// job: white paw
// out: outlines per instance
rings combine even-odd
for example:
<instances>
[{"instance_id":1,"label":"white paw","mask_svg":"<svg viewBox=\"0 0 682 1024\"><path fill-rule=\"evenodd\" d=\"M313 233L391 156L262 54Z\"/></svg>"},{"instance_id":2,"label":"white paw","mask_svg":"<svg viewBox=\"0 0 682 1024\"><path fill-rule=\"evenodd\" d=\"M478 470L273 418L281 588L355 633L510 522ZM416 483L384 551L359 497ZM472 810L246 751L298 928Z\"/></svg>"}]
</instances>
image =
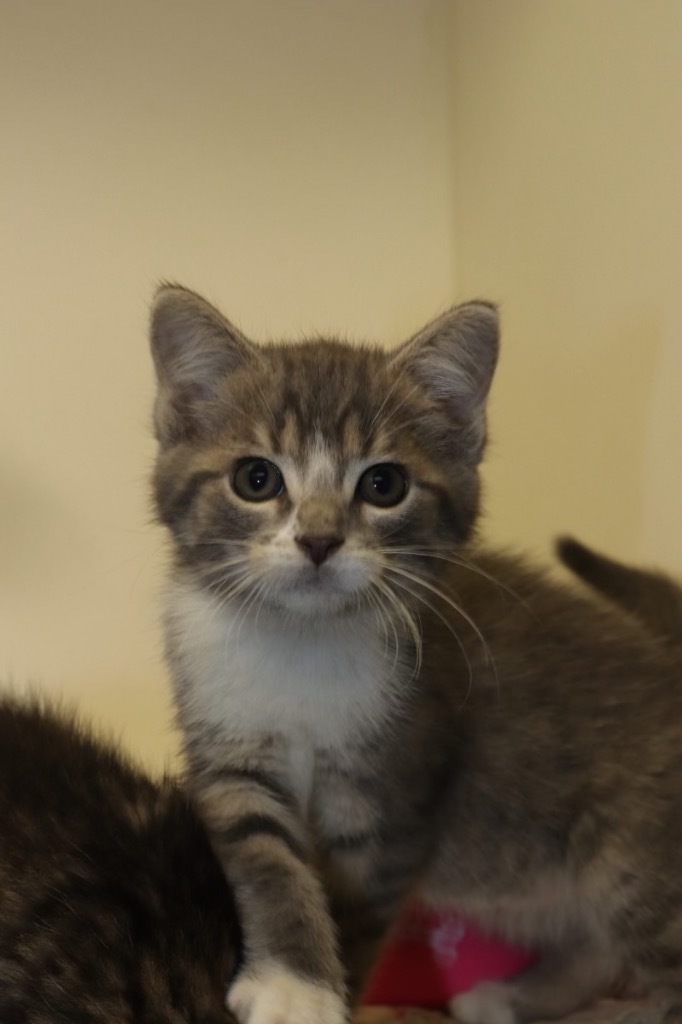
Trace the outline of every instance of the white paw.
<instances>
[{"instance_id":1,"label":"white paw","mask_svg":"<svg viewBox=\"0 0 682 1024\"><path fill-rule=\"evenodd\" d=\"M449 1010L452 1015L463 1024L516 1024L516 1016L511 1004L511 994L509 986L503 983L495 982L487 982L477 986L471 990L453 998L449 1004Z\"/></svg>"},{"instance_id":2,"label":"white paw","mask_svg":"<svg viewBox=\"0 0 682 1024\"><path fill-rule=\"evenodd\" d=\"M241 1024L346 1024L347 1016L343 1001L334 991L324 986L302 979L280 967L269 966L242 972L229 989L227 996L227 1006L235 1015Z\"/></svg>"}]
</instances>

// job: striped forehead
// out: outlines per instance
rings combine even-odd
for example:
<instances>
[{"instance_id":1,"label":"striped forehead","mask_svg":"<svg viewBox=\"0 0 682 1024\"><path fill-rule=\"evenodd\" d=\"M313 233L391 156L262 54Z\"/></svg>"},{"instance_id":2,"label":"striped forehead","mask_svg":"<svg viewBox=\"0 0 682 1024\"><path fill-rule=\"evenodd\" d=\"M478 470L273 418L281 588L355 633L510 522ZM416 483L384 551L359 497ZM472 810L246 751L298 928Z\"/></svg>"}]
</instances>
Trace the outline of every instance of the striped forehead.
<instances>
[{"instance_id":1,"label":"striped forehead","mask_svg":"<svg viewBox=\"0 0 682 1024\"><path fill-rule=\"evenodd\" d=\"M354 350L347 346L321 343L317 347L305 346L294 349L273 349L268 352L268 371L256 382L250 377L246 383L253 405L245 419L260 451L254 453L269 457L280 467L292 498L325 491L339 493L351 489L364 469L379 461L395 461L395 446L402 447L398 437L403 417L410 421L409 396L403 393L401 375L394 377L386 370L385 355L369 349Z\"/></svg>"},{"instance_id":2,"label":"striped forehead","mask_svg":"<svg viewBox=\"0 0 682 1024\"><path fill-rule=\"evenodd\" d=\"M333 445L320 433L307 441L295 455L284 452L278 455L277 462L285 478L290 495L296 500L314 494L343 492L350 499L353 493L358 475L366 460L343 452Z\"/></svg>"},{"instance_id":3,"label":"striped forehead","mask_svg":"<svg viewBox=\"0 0 682 1024\"><path fill-rule=\"evenodd\" d=\"M348 406L337 414L326 419L318 416L317 423L301 416L299 409L286 407L273 415L265 415L261 422L251 425L260 443L274 454L281 455L316 465L356 457L362 457L371 447L372 431L368 429L368 419Z\"/></svg>"},{"instance_id":4,"label":"striped forehead","mask_svg":"<svg viewBox=\"0 0 682 1024\"><path fill-rule=\"evenodd\" d=\"M316 342L268 349L266 371L257 384L263 415L267 418L274 450L294 455L322 435L331 447L353 456L366 448L374 420L390 383L384 353L370 348L358 348L339 342L320 340ZM254 379L247 377L247 385L254 389Z\"/></svg>"}]
</instances>

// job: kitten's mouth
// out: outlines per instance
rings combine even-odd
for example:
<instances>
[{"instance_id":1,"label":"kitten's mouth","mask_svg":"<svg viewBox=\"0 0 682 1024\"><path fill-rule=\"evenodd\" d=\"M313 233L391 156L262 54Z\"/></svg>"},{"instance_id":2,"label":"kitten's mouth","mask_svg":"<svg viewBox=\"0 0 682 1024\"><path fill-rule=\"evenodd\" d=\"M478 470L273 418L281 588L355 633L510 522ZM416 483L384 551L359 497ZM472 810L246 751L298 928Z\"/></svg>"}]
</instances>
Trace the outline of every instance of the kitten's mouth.
<instances>
[{"instance_id":1,"label":"kitten's mouth","mask_svg":"<svg viewBox=\"0 0 682 1024\"><path fill-rule=\"evenodd\" d=\"M333 568L325 565L317 566L310 565L306 567L301 573L300 580L304 585L318 587L323 587L333 585L335 579L338 575Z\"/></svg>"},{"instance_id":2,"label":"kitten's mouth","mask_svg":"<svg viewBox=\"0 0 682 1024\"><path fill-rule=\"evenodd\" d=\"M323 565L318 567L311 565L304 568L291 583L290 589L295 592L308 593L314 593L320 597L324 595L337 596L348 593L347 588L343 586L338 573L331 567Z\"/></svg>"},{"instance_id":3,"label":"kitten's mouth","mask_svg":"<svg viewBox=\"0 0 682 1024\"><path fill-rule=\"evenodd\" d=\"M324 565L318 567L311 565L298 568L297 572L282 582L277 595L279 604L289 609L308 613L338 613L347 608L356 606L359 590L357 582L347 578L347 573L340 572L336 567Z\"/></svg>"}]
</instances>

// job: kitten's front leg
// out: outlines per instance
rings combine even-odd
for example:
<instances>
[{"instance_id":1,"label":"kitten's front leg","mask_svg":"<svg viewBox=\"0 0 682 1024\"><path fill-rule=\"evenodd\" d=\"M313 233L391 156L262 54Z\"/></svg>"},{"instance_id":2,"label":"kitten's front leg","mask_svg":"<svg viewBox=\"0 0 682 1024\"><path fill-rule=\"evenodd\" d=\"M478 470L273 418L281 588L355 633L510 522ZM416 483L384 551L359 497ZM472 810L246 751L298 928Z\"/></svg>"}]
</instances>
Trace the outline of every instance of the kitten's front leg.
<instances>
[{"instance_id":1,"label":"kitten's front leg","mask_svg":"<svg viewBox=\"0 0 682 1024\"><path fill-rule=\"evenodd\" d=\"M207 773L205 769L194 778L194 788L216 852L235 893L243 937L244 963L228 992L228 1005L243 1024L343 1024L347 1017L344 995L343 974L337 953L335 931L321 883L313 867L309 837L294 800L277 779L258 768L220 766L220 771Z\"/></svg>"}]
</instances>

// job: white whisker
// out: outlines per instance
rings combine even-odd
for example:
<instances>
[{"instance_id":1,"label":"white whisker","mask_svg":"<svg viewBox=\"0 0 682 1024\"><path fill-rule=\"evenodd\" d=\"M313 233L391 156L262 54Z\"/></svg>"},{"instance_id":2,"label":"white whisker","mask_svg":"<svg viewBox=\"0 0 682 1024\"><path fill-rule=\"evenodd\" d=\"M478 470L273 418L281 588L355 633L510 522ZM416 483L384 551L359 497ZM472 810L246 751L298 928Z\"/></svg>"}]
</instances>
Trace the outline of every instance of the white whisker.
<instances>
[{"instance_id":1,"label":"white whisker","mask_svg":"<svg viewBox=\"0 0 682 1024\"><path fill-rule=\"evenodd\" d=\"M248 616L249 612L262 593L264 588L263 578L251 579L249 582L249 592L245 601L241 603L237 613L231 624L230 634L236 625L237 627L234 643L235 647L238 648L242 628ZM260 611L261 604L258 604L258 611Z\"/></svg>"},{"instance_id":2,"label":"white whisker","mask_svg":"<svg viewBox=\"0 0 682 1024\"><path fill-rule=\"evenodd\" d=\"M264 406L267 412L271 422L275 436L278 434L278 428L276 419L261 387L257 381L253 382Z\"/></svg>"},{"instance_id":3,"label":"white whisker","mask_svg":"<svg viewBox=\"0 0 682 1024\"><path fill-rule=\"evenodd\" d=\"M369 425L368 433L370 435L376 423L391 397L404 378L406 373L405 365L398 374L386 393L382 402L375 414ZM391 412L386 422L390 419L393 414ZM399 405L403 405L402 401Z\"/></svg>"},{"instance_id":4,"label":"white whisker","mask_svg":"<svg viewBox=\"0 0 682 1024\"><path fill-rule=\"evenodd\" d=\"M492 655L488 644L482 632L475 622L454 598L448 595L441 589L417 574L394 565L387 566L390 572L398 574L425 588L445 602L468 623L479 639L484 649L487 661L492 661Z\"/></svg>"},{"instance_id":5,"label":"white whisker","mask_svg":"<svg viewBox=\"0 0 682 1024\"><path fill-rule=\"evenodd\" d=\"M388 415L381 424L381 429L391 436L395 433L395 427L390 430L388 428L388 424L407 403L412 396L411 394L408 394L399 402L393 407ZM400 427L402 428L404 424L417 422L420 418L417 416L408 421L400 421Z\"/></svg>"},{"instance_id":6,"label":"white whisker","mask_svg":"<svg viewBox=\"0 0 682 1024\"><path fill-rule=\"evenodd\" d=\"M468 570L493 584L499 589L505 592L522 606L529 614L534 615L534 613L525 600L514 590L497 577L483 569L470 559L449 547L437 548L433 546L405 546L379 549L381 554L385 555L392 554L401 554L427 557L431 557Z\"/></svg>"},{"instance_id":7,"label":"white whisker","mask_svg":"<svg viewBox=\"0 0 682 1024\"><path fill-rule=\"evenodd\" d=\"M422 641L421 632L412 614L404 602L392 590L387 581L375 581L374 585L379 591L392 605L396 610L399 617L405 623L414 643L415 653L415 663L412 678L416 677L420 672L422 661ZM399 642L396 630L396 653L399 648Z\"/></svg>"},{"instance_id":8,"label":"white whisker","mask_svg":"<svg viewBox=\"0 0 682 1024\"><path fill-rule=\"evenodd\" d=\"M440 619L454 638L458 646L467 665L468 677L468 683L467 690L462 705L466 704L473 685L473 669L465 647L461 639L453 626L441 612L435 607L433 603L417 592L407 584L403 583L398 580L393 580L393 584L404 590L427 607L435 615ZM387 572L393 572L393 568L388 568Z\"/></svg>"},{"instance_id":9,"label":"white whisker","mask_svg":"<svg viewBox=\"0 0 682 1024\"><path fill-rule=\"evenodd\" d=\"M382 656L385 661L388 654L389 646L389 624L393 633L396 652L395 659L397 659L398 642L396 629L390 617L385 611L378 595L375 591L375 586L373 582L363 596L366 602L375 614L382 631L384 638L384 648ZM361 601L359 595L356 599L356 609L360 611ZM396 663L394 659L394 668Z\"/></svg>"}]
</instances>

